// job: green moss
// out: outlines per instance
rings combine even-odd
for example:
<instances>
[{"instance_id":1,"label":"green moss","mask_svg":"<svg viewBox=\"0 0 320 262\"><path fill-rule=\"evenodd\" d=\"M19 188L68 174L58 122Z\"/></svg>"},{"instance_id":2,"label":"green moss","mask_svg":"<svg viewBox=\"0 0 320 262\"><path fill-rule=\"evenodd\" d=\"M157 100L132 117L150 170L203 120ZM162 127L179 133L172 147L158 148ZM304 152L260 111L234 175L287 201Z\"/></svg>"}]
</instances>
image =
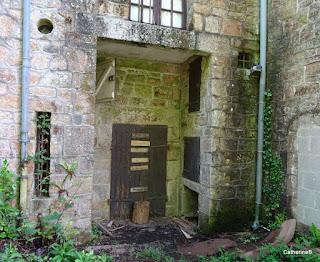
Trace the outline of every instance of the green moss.
<instances>
[{"instance_id":1,"label":"green moss","mask_svg":"<svg viewBox=\"0 0 320 262\"><path fill-rule=\"evenodd\" d=\"M144 83L145 83L146 79L146 76L141 74L128 74L126 77L126 81L129 82Z\"/></svg>"},{"instance_id":2,"label":"green moss","mask_svg":"<svg viewBox=\"0 0 320 262\"><path fill-rule=\"evenodd\" d=\"M233 204L222 204L222 208L212 216L208 222L211 229L215 232L237 232L242 231L249 228L253 218L253 207L252 203L248 203L243 201L233 201L232 200Z\"/></svg>"},{"instance_id":3,"label":"green moss","mask_svg":"<svg viewBox=\"0 0 320 262\"><path fill-rule=\"evenodd\" d=\"M107 57L103 57L105 56L101 57L97 57L97 64L100 64L106 61L107 61Z\"/></svg>"}]
</instances>

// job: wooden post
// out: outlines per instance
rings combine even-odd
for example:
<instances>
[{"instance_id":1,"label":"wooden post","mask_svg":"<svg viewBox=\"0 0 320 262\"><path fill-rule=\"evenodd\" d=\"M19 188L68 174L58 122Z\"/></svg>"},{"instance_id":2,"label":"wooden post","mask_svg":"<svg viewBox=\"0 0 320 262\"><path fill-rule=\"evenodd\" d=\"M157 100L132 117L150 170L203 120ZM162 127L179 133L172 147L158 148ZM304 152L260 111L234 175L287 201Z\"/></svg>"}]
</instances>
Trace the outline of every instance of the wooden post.
<instances>
[{"instance_id":1,"label":"wooden post","mask_svg":"<svg viewBox=\"0 0 320 262\"><path fill-rule=\"evenodd\" d=\"M135 201L134 204L132 220L133 223L138 224L144 224L148 223L149 219L150 202L146 201Z\"/></svg>"}]
</instances>

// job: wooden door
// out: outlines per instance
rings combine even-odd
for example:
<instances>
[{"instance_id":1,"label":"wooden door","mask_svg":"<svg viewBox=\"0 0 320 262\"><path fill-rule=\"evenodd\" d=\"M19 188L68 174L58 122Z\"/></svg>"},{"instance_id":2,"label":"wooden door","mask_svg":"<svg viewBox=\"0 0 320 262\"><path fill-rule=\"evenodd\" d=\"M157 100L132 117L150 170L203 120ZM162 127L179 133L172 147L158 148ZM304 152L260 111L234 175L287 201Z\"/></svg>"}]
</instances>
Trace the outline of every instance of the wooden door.
<instances>
[{"instance_id":1,"label":"wooden door","mask_svg":"<svg viewBox=\"0 0 320 262\"><path fill-rule=\"evenodd\" d=\"M166 166L167 144L167 126L143 126L133 125L113 124L112 141L111 187L111 216L113 219L118 218L131 218L134 201L141 200L145 200L150 201L150 216L165 216L166 192Z\"/></svg>"}]
</instances>

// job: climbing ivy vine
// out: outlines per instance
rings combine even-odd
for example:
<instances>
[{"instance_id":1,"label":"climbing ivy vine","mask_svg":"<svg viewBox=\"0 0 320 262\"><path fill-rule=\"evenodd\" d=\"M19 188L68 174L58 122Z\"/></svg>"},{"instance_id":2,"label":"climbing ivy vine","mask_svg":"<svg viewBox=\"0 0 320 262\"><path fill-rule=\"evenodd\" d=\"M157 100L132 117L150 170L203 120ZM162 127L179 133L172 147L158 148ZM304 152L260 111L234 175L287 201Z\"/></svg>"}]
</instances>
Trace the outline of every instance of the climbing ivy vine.
<instances>
[{"instance_id":1,"label":"climbing ivy vine","mask_svg":"<svg viewBox=\"0 0 320 262\"><path fill-rule=\"evenodd\" d=\"M284 193L283 182L283 174L282 170L283 164L280 156L274 153L271 145L272 139L272 112L273 112L271 103L272 95L271 91L269 89L265 94L265 103L263 120L264 122L263 159L263 179L264 207L264 211L268 225L272 229L278 226L285 218L285 213L279 214L279 212L281 195Z\"/></svg>"}]
</instances>

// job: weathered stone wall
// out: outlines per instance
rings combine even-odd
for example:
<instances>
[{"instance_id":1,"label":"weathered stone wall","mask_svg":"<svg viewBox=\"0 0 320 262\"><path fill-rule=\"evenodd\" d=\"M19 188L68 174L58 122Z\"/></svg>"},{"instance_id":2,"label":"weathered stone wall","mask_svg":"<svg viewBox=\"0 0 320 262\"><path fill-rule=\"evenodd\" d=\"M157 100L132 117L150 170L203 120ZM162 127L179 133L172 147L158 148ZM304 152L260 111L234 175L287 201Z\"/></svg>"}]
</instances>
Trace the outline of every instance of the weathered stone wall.
<instances>
[{"instance_id":1,"label":"weathered stone wall","mask_svg":"<svg viewBox=\"0 0 320 262\"><path fill-rule=\"evenodd\" d=\"M216 0L204 1L196 0L188 1L188 28L191 32L128 21L128 0L80 1L32 1L31 16L30 131L30 155L35 151L35 124L33 120L37 111L50 111L52 115L52 148L51 173L53 181L61 179L63 171L58 164L64 161L78 160L79 166L78 174L101 175L99 168L93 168L94 125L97 125L97 142L99 141L99 123L107 123L111 132L111 122L102 122L113 117L112 123L119 123L125 120L137 124L148 123L167 124L169 128L168 177L167 189L170 193L167 205L167 215L179 213L178 195L181 179L182 149L181 142L184 136L201 136L201 184L193 183L185 179L181 182L199 194L200 225L217 230L235 230L249 222L252 215L255 157L256 119L256 80L249 79L249 69L237 69L237 59L239 51L251 52L255 60L258 49L258 2L246 0L238 1ZM154 71L143 67L149 62L122 60L122 70L119 77L120 98L114 103L97 104L97 116L106 118L94 120L95 100L93 93L95 88L96 50L97 37L179 49L204 56L201 92L201 111L191 114L187 113L188 65L176 66L172 65L150 64ZM3 0L0 5L0 19L2 26L0 32L1 39L0 46L0 129L5 136L0 136L0 159L9 158L13 166L17 168L19 163L20 108L21 26L21 1ZM90 176L77 204L69 215L75 219L77 227L89 234L91 213L92 181ZM167 91L168 86L158 87L144 80L148 88L125 79L131 74L126 68L147 75L155 74L162 81L173 81L174 89ZM109 210L105 204L109 196L108 186L110 178L104 177L102 181L106 187L101 192L102 185L95 184L95 211L97 216L107 216ZM51 203L51 199L33 199L33 167L30 162L29 175L29 215L33 216ZM38 32L37 25L40 18L49 18L53 23L54 28L51 34L43 35ZM107 140L97 144L97 149L107 153ZM110 163L97 157L97 164L110 168ZM181 87L181 107L175 97ZM121 90L131 92L131 96L121 98ZM166 99L165 94L172 91L172 97ZM177 83L177 77L182 75L181 84ZM145 98L151 91L152 98ZM156 96L155 88L161 88ZM124 114L133 108L133 113ZM136 112L142 112L139 119ZM130 91L130 81L134 84ZM160 66L155 71L153 66ZM178 120L173 124L172 119Z\"/></svg>"},{"instance_id":2,"label":"weathered stone wall","mask_svg":"<svg viewBox=\"0 0 320 262\"><path fill-rule=\"evenodd\" d=\"M178 197L181 172L180 161L180 149L181 145L180 130L180 66L175 64L157 63L138 60L127 59L119 57L116 61L117 74L116 101L96 102L96 134L97 140L95 150L95 168L93 190L94 188L94 202L93 215L102 218L109 217L110 213L109 201L110 197L111 169L111 158L112 124L162 125L168 126L167 167L167 191L166 216L178 215ZM97 65L98 72L103 67L103 63L107 57L100 53L97 60L103 62Z\"/></svg>"},{"instance_id":3,"label":"weathered stone wall","mask_svg":"<svg viewBox=\"0 0 320 262\"><path fill-rule=\"evenodd\" d=\"M306 225L312 225L313 222L319 229L320 225L320 170L320 164L319 160L320 154L320 116L313 117L304 116L299 119L297 125L298 128L297 133L297 140L296 142L298 155L297 200L296 212L298 221Z\"/></svg>"},{"instance_id":4,"label":"weathered stone wall","mask_svg":"<svg viewBox=\"0 0 320 262\"><path fill-rule=\"evenodd\" d=\"M74 227L79 229L83 240L90 238L91 234L91 212L93 160L94 124L94 108L95 70L96 60L95 56L96 42L96 37L89 33L85 34L79 33L78 17L84 12L91 13L93 10L94 2L79 3L75 1L58 1L32 1L31 6L30 83L30 96L29 125L30 133L29 154L34 156L36 131L35 120L36 112L51 112L52 121L51 136L51 181L61 181L65 174L59 164L65 162L78 161L77 177L72 180L71 184L85 179L85 183L81 187L77 193L79 199L75 201L75 206L64 213L66 220L74 220ZM21 79L22 41L22 1L5 1L0 2L0 20L1 24L0 35L0 129L0 160L8 159L11 168L14 172L19 174L20 138ZM30 160L28 171L28 215L31 219L35 219L38 213L48 208L58 196L55 188L50 189L50 198L38 198L34 196L34 188L33 165ZM37 24L41 18L49 19L53 24L53 31L49 34L43 34L38 31ZM83 178L87 174L88 178Z\"/></svg>"},{"instance_id":5,"label":"weathered stone wall","mask_svg":"<svg viewBox=\"0 0 320 262\"><path fill-rule=\"evenodd\" d=\"M311 123L316 121L319 110L319 80L318 76L320 72L319 61L319 25L318 27L320 4L316 1L292 1L269 1L269 9L268 21L269 32L268 59L268 83L273 93L274 121L273 120L274 137L274 148L279 151L285 164L286 186L286 203L289 216L298 216L298 221L302 223L310 224L310 219L304 219L296 205L304 205L303 198L308 196L301 192L308 192L309 197L313 194L310 188L305 191L301 191L301 181L300 172L304 180L308 176L311 180L313 177L313 173L317 172L316 167L317 159L310 157L309 162L311 170L306 173L301 164L306 155L312 154L306 147L300 148L298 142L302 139L300 131L310 127ZM308 200L314 202L315 198ZM320 214L318 209L318 218Z\"/></svg>"},{"instance_id":6,"label":"weathered stone wall","mask_svg":"<svg viewBox=\"0 0 320 262\"><path fill-rule=\"evenodd\" d=\"M183 184L199 193L199 212L200 224L204 230L230 231L242 229L249 224L253 213L254 195L257 108L257 79L250 77L248 69L237 68L238 55L240 51L251 53L252 61L258 62L257 53L259 49L258 40L258 3L251 1L189 1L189 29L197 32L196 46L210 54L202 62L201 108L199 112L188 114L188 93L187 89L182 90L181 108L182 112L182 136L201 136L201 168L199 184L183 178Z\"/></svg>"}]
</instances>

